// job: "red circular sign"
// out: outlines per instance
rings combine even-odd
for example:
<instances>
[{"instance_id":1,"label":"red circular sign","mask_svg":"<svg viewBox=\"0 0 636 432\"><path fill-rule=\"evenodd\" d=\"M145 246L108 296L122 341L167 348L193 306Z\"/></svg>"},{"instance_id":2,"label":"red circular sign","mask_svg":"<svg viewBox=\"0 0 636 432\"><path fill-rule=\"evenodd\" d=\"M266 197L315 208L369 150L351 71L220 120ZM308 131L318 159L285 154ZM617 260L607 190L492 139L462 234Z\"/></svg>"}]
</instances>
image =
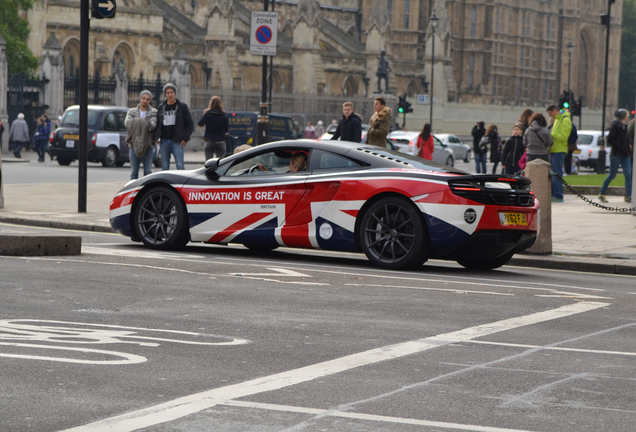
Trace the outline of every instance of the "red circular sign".
<instances>
[{"instance_id":1,"label":"red circular sign","mask_svg":"<svg viewBox=\"0 0 636 432\"><path fill-rule=\"evenodd\" d=\"M260 26L256 31L256 38L258 42L262 44L266 44L270 42L272 38L272 30L267 26Z\"/></svg>"}]
</instances>

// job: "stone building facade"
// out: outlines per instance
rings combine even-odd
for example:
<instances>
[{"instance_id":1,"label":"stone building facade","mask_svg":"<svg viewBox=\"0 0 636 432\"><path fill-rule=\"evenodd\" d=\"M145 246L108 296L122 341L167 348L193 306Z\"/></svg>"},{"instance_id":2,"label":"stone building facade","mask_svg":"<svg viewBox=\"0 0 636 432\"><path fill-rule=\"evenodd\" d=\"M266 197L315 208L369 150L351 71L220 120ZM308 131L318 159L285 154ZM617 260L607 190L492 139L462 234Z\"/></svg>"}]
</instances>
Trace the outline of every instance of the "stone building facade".
<instances>
[{"instance_id":1,"label":"stone building facade","mask_svg":"<svg viewBox=\"0 0 636 432\"><path fill-rule=\"evenodd\" d=\"M279 13L278 54L273 60L272 85L274 93L342 97L371 97L377 89L377 58L385 50L392 69L389 78L391 94L421 95L431 75L432 30L429 19L434 10L440 20L435 32L434 91L438 102L499 105L542 106L555 101L568 84L568 63L571 67L569 82L576 97L582 94L584 108L597 109L602 101L603 63L605 45L605 29L598 16L605 12L606 0L276 0L273 9ZM116 19L91 20L89 69L91 74L112 75L117 64L122 63L128 77L169 77L175 67L188 69L188 92L223 91L259 91L261 83L261 58L249 54L251 10L263 10L263 0L118 0ZM45 45L52 31L62 48L65 75L76 73L79 63L79 0L38 0L28 15L31 26L29 45L36 56L47 55ZM617 104L622 0L617 0L612 9L608 102L610 108ZM570 57L566 48L569 40L576 46Z\"/></svg>"}]
</instances>

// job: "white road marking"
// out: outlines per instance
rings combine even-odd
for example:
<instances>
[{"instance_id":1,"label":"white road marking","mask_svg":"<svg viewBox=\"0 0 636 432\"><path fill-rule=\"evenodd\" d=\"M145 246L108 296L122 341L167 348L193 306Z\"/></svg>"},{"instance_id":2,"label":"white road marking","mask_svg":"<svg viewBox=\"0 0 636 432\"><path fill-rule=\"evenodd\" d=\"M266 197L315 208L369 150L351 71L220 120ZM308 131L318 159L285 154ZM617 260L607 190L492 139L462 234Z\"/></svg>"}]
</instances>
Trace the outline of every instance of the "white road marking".
<instances>
[{"instance_id":1,"label":"white road marking","mask_svg":"<svg viewBox=\"0 0 636 432\"><path fill-rule=\"evenodd\" d=\"M133 364L148 361L145 357L118 351L98 350L92 348L64 346L69 344L80 345L96 345L131 344L149 347L159 347L159 342L192 345L215 346L227 346L248 344L252 341L232 337L171 330L153 329L73 322L23 319L0 320L0 340L6 340L11 342L0 342L0 346L26 348L33 350L68 351L75 353L76 357L71 358L25 354L22 348L19 353L0 352L0 357L52 361L70 363L109 365ZM149 332L163 334L175 334L193 339L216 338L223 341L213 342L198 340L173 339L140 335L139 332ZM94 355L124 358L122 360L83 359L77 358L77 353L85 354L89 357Z\"/></svg>"},{"instance_id":2,"label":"white road marking","mask_svg":"<svg viewBox=\"0 0 636 432\"><path fill-rule=\"evenodd\" d=\"M291 406L232 400L223 403L219 403L219 405L266 410L314 415L346 418L360 420L413 425L442 428L443 429L448 429L481 432L533 432L525 430L461 424L408 418L393 417L359 413L326 410L309 408L295 406Z\"/></svg>"},{"instance_id":3,"label":"white road marking","mask_svg":"<svg viewBox=\"0 0 636 432\"><path fill-rule=\"evenodd\" d=\"M586 312L608 306L610 303L590 302L578 302L554 309L476 326L453 332L378 348L355 354L292 370L186 396L154 406L69 429L63 432L128 432L175 420L228 401L264 392L277 390L323 377L388 360L392 360L449 344L471 340L488 335Z\"/></svg>"},{"instance_id":4,"label":"white road marking","mask_svg":"<svg viewBox=\"0 0 636 432\"><path fill-rule=\"evenodd\" d=\"M446 288L438 288L411 286L390 285L370 284L343 284L346 286L378 287L387 288L410 289L419 290L438 291L442 291L455 293L460 294L485 294L489 295L510 296L514 296L514 294L493 292L489 291L475 291L458 289Z\"/></svg>"},{"instance_id":5,"label":"white road marking","mask_svg":"<svg viewBox=\"0 0 636 432\"><path fill-rule=\"evenodd\" d=\"M310 275L300 273L293 270L282 268L278 268L268 267L267 270L270 270L276 273L229 273L236 276L278 276L278 277L282 276L303 277L313 277Z\"/></svg>"},{"instance_id":6,"label":"white road marking","mask_svg":"<svg viewBox=\"0 0 636 432\"><path fill-rule=\"evenodd\" d=\"M536 348L540 348L544 350L588 353L604 355L633 356L636 356L636 352L612 351L602 350L584 349L576 348L541 346L526 344L518 344L497 342L483 341L479 341L474 340L470 341L466 341L467 343L489 345L504 346L516 348L528 348L532 349Z\"/></svg>"}]
</instances>

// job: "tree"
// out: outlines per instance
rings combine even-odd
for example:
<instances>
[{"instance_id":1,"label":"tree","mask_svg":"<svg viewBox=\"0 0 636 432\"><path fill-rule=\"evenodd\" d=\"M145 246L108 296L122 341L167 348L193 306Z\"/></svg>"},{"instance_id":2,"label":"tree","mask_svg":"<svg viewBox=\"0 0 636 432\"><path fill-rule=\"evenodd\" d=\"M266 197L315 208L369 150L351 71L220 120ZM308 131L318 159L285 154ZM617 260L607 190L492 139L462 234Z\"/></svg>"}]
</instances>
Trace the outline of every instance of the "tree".
<instances>
[{"instance_id":1,"label":"tree","mask_svg":"<svg viewBox=\"0 0 636 432\"><path fill-rule=\"evenodd\" d=\"M620 61L619 84L619 106L630 110L634 108L636 93L636 28L636 0L625 0L623 7L623 14Z\"/></svg>"},{"instance_id":2,"label":"tree","mask_svg":"<svg viewBox=\"0 0 636 432\"><path fill-rule=\"evenodd\" d=\"M2 0L2 5L0 8L0 34L6 42L6 49L8 60L8 70L10 74L23 73L30 73L38 67L38 61L28 47L26 41L30 32L28 20L21 16L21 12L25 13L33 6L34 0Z\"/></svg>"}]
</instances>

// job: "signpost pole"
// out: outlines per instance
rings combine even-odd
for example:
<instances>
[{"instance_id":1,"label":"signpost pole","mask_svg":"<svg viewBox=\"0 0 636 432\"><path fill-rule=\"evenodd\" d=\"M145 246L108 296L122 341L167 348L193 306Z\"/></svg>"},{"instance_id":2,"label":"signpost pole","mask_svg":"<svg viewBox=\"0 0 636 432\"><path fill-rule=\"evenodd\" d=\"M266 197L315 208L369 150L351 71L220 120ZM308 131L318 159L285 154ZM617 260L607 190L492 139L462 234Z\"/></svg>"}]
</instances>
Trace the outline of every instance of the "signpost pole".
<instances>
[{"instance_id":1,"label":"signpost pole","mask_svg":"<svg viewBox=\"0 0 636 432\"><path fill-rule=\"evenodd\" d=\"M89 34L90 27L89 14L89 0L81 0L80 17L80 103L79 116L80 120L79 125L79 152L78 161L79 165L78 174L78 213L87 213L87 153L88 131L87 127L88 109L88 98Z\"/></svg>"},{"instance_id":2,"label":"signpost pole","mask_svg":"<svg viewBox=\"0 0 636 432\"><path fill-rule=\"evenodd\" d=\"M269 127L267 103L267 55L262 55L262 94L257 128L258 134L257 145L263 144L269 142ZM269 0L264 0L264 11L267 12Z\"/></svg>"}]
</instances>

